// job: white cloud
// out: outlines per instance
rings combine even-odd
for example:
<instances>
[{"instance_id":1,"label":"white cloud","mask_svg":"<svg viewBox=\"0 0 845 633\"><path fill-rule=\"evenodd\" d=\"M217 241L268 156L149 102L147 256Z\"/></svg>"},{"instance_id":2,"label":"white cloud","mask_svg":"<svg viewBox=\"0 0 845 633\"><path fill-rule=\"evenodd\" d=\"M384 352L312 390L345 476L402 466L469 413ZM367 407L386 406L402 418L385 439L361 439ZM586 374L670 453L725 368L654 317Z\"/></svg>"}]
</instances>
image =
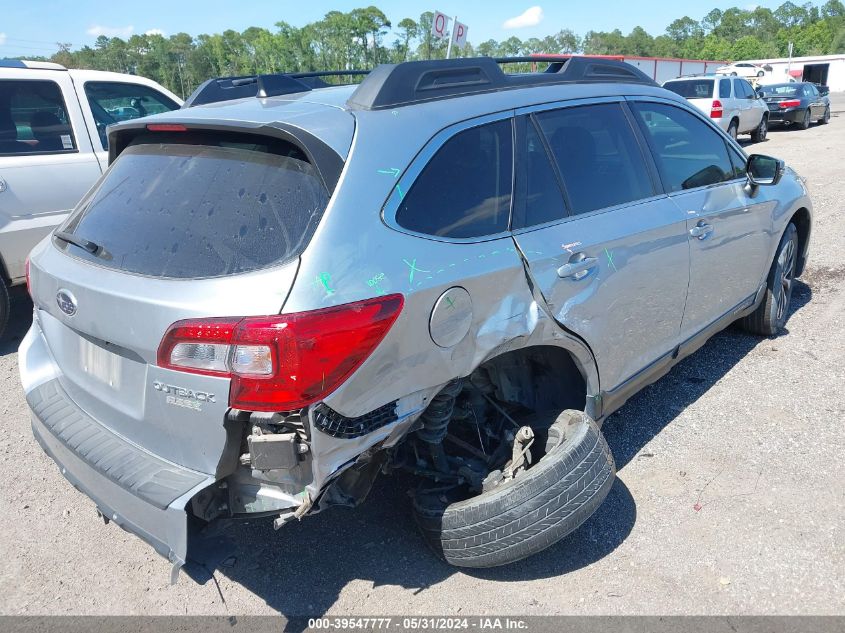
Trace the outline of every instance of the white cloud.
<instances>
[{"instance_id":1,"label":"white cloud","mask_svg":"<svg viewBox=\"0 0 845 633\"><path fill-rule=\"evenodd\" d=\"M2 45L5 43L6 39L6 34L1 32L0 33L0 45Z\"/></svg>"},{"instance_id":2,"label":"white cloud","mask_svg":"<svg viewBox=\"0 0 845 633\"><path fill-rule=\"evenodd\" d=\"M508 29L517 29L537 25L542 21L544 16L542 8L539 6L534 6L529 8L519 15L506 20L503 24L503 28Z\"/></svg>"},{"instance_id":3,"label":"white cloud","mask_svg":"<svg viewBox=\"0 0 845 633\"><path fill-rule=\"evenodd\" d=\"M164 37L166 36L165 32L162 30L157 28L153 28L148 30L143 33L148 36L157 35Z\"/></svg>"},{"instance_id":4,"label":"white cloud","mask_svg":"<svg viewBox=\"0 0 845 633\"><path fill-rule=\"evenodd\" d=\"M89 36L98 37L102 35L108 37L117 37L126 38L130 36L134 30L134 26L131 25L122 27L114 27L99 25L92 25L86 32Z\"/></svg>"}]
</instances>

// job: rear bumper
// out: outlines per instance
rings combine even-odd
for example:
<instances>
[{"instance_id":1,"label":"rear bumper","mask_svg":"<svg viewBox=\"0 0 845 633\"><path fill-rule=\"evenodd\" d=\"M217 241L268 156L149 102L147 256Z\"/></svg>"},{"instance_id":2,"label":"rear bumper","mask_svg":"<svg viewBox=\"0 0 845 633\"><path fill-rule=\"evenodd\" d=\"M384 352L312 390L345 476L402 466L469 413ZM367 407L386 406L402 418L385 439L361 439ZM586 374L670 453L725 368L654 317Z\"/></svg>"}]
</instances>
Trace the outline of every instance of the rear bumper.
<instances>
[{"instance_id":1,"label":"rear bumper","mask_svg":"<svg viewBox=\"0 0 845 633\"><path fill-rule=\"evenodd\" d=\"M110 431L79 408L70 398L61 385L59 376L55 376L34 386L27 385L27 401L32 411L32 425L34 436L44 450L56 463L64 477L79 490L92 499L105 517L144 540L175 565L180 566L185 563L188 546L188 518L185 508L195 494L215 481L213 477L175 465L145 451ZM22 356L45 344L34 325L20 347Z\"/></svg>"},{"instance_id":2,"label":"rear bumper","mask_svg":"<svg viewBox=\"0 0 845 633\"><path fill-rule=\"evenodd\" d=\"M791 109L787 110L769 110L769 122L796 122L802 120L804 115L805 110L801 109Z\"/></svg>"}]
</instances>

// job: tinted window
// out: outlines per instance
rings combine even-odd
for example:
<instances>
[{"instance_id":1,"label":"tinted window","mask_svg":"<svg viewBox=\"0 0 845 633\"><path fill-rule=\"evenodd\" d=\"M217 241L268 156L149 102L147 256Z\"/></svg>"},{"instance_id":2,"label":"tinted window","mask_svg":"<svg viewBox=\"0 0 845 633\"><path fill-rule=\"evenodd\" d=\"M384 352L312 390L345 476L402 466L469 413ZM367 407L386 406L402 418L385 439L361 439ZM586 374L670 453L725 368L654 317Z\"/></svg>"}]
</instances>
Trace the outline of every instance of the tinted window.
<instances>
[{"instance_id":1,"label":"tinted window","mask_svg":"<svg viewBox=\"0 0 845 633\"><path fill-rule=\"evenodd\" d=\"M731 94L731 83L729 79L719 79L719 98L723 99L730 98Z\"/></svg>"},{"instance_id":2,"label":"tinted window","mask_svg":"<svg viewBox=\"0 0 845 633\"><path fill-rule=\"evenodd\" d=\"M659 103L636 103L635 108L649 141L667 191L679 191L721 182L733 178L733 167L729 159L724 139L714 130L694 115L682 109Z\"/></svg>"},{"instance_id":3,"label":"tinted window","mask_svg":"<svg viewBox=\"0 0 845 633\"><path fill-rule=\"evenodd\" d=\"M511 198L513 149L511 120L502 121L468 129L457 134L445 143L424 168L402 201L396 213L396 222L404 228L429 235L458 238L473 238L502 232L508 229Z\"/></svg>"},{"instance_id":4,"label":"tinted window","mask_svg":"<svg viewBox=\"0 0 845 633\"><path fill-rule=\"evenodd\" d=\"M730 158L732 164L734 177L737 178L745 178L746 176L747 168L746 170L747 158L742 153L733 146L729 144L728 146Z\"/></svg>"},{"instance_id":5,"label":"tinted window","mask_svg":"<svg viewBox=\"0 0 845 633\"><path fill-rule=\"evenodd\" d=\"M532 226L561 219L565 216L565 205L553 166L540 134L532 121L528 120L526 124L526 130L524 142L523 166L524 182L520 187L522 197L520 212L521 217L514 221L518 228Z\"/></svg>"},{"instance_id":6,"label":"tinted window","mask_svg":"<svg viewBox=\"0 0 845 633\"><path fill-rule=\"evenodd\" d=\"M173 110L180 108L176 102L159 92L146 86L128 83L110 82L86 82L85 90L96 124L98 133L103 148L108 148L106 129L108 125L118 122Z\"/></svg>"},{"instance_id":7,"label":"tinted window","mask_svg":"<svg viewBox=\"0 0 845 633\"><path fill-rule=\"evenodd\" d=\"M60 241L56 243L74 255L111 268L158 277L183 278L209 277L246 272L293 259L305 248L327 205L328 195L315 170L298 149L288 143L256 137L227 137L223 140L172 134L159 139L154 134L135 142L120 155L92 195L85 198L64 229L99 245L103 250L97 255Z\"/></svg>"},{"instance_id":8,"label":"tinted window","mask_svg":"<svg viewBox=\"0 0 845 633\"><path fill-rule=\"evenodd\" d=\"M714 81L710 79L699 79L695 80L672 81L665 83L663 87L685 98L691 99L698 98L711 98L713 94Z\"/></svg>"},{"instance_id":9,"label":"tinted window","mask_svg":"<svg viewBox=\"0 0 845 633\"><path fill-rule=\"evenodd\" d=\"M553 153L574 213L582 213L649 197L654 193L642 153L627 118L618 104L602 104L562 109L538 114L537 119Z\"/></svg>"},{"instance_id":10,"label":"tinted window","mask_svg":"<svg viewBox=\"0 0 845 633\"><path fill-rule=\"evenodd\" d=\"M737 80L737 83L740 90L739 96L745 98L751 98L755 96L754 90L749 83L743 80Z\"/></svg>"},{"instance_id":11,"label":"tinted window","mask_svg":"<svg viewBox=\"0 0 845 633\"><path fill-rule=\"evenodd\" d=\"M0 80L0 154L34 154L64 152L76 150L76 143L60 88L54 81L22 81Z\"/></svg>"},{"instance_id":12,"label":"tinted window","mask_svg":"<svg viewBox=\"0 0 845 633\"><path fill-rule=\"evenodd\" d=\"M760 88L762 93L767 96L798 96L800 88L793 85L772 85L770 86L764 86Z\"/></svg>"}]
</instances>

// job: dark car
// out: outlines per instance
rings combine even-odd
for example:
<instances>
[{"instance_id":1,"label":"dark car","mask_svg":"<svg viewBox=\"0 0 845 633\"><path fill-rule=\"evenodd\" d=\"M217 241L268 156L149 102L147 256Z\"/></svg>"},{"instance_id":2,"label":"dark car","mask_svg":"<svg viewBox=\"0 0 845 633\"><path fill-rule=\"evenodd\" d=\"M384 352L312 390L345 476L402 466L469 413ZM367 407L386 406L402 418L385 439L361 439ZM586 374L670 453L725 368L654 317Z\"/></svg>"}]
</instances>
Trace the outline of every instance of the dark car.
<instances>
[{"instance_id":1,"label":"dark car","mask_svg":"<svg viewBox=\"0 0 845 633\"><path fill-rule=\"evenodd\" d=\"M807 129L814 120L824 124L828 123L830 116L830 104L827 87L818 88L815 84L804 82L793 83L773 84L759 87L758 92L766 103L769 109L769 124L783 123L796 124L802 129Z\"/></svg>"}]
</instances>

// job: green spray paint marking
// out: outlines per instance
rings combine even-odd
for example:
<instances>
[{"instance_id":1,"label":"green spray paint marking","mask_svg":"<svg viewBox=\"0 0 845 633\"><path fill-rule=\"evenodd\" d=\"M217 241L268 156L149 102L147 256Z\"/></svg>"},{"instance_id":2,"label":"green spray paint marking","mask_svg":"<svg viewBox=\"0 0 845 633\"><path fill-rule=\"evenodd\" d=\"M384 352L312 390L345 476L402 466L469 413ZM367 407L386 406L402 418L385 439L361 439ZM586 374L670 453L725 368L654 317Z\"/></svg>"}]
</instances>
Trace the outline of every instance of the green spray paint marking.
<instances>
[{"instance_id":1,"label":"green spray paint marking","mask_svg":"<svg viewBox=\"0 0 845 633\"><path fill-rule=\"evenodd\" d=\"M320 283L324 288L328 296L329 295L333 295L335 292L335 290L331 288L331 278L330 274L326 272L321 272L316 278L315 283Z\"/></svg>"},{"instance_id":2,"label":"green spray paint marking","mask_svg":"<svg viewBox=\"0 0 845 633\"><path fill-rule=\"evenodd\" d=\"M454 303L451 297L446 297L446 301L449 307L449 308L454 309Z\"/></svg>"},{"instance_id":3,"label":"green spray paint marking","mask_svg":"<svg viewBox=\"0 0 845 633\"><path fill-rule=\"evenodd\" d=\"M618 272L618 271L613 261L613 253L608 251L606 248L604 250L608 260L608 264L612 267L614 271Z\"/></svg>"},{"instance_id":4,"label":"green spray paint marking","mask_svg":"<svg viewBox=\"0 0 845 633\"><path fill-rule=\"evenodd\" d=\"M396 168L389 168L387 169L381 169L377 170L378 173L388 175L392 175L396 179L400 173L400 169Z\"/></svg>"},{"instance_id":5,"label":"green spray paint marking","mask_svg":"<svg viewBox=\"0 0 845 633\"><path fill-rule=\"evenodd\" d=\"M399 185L397 183L396 188L397 192L399 193L400 199L401 200L405 199L404 198L404 194Z\"/></svg>"},{"instance_id":6,"label":"green spray paint marking","mask_svg":"<svg viewBox=\"0 0 845 633\"><path fill-rule=\"evenodd\" d=\"M411 263L407 259L403 259L403 261L409 268L409 284L413 284L414 272L427 273L431 271L421 269L416 266L416 258Z\"/></svg>"}]
</instances>

